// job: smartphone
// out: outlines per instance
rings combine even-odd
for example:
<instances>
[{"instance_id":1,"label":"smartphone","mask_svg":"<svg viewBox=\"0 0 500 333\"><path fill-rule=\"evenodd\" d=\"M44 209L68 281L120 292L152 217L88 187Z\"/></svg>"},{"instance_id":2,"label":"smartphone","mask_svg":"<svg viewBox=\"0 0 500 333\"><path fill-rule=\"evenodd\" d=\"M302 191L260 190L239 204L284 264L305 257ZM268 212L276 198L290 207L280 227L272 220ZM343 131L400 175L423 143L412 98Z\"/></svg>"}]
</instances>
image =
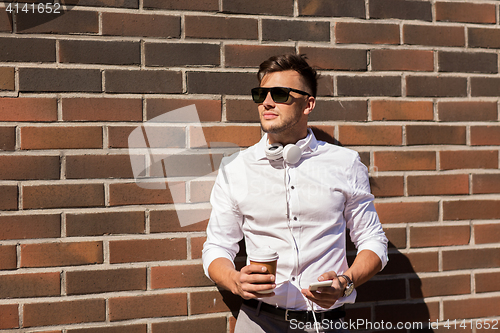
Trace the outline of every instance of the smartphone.
<instances>
[{"instance_id":1,"label":"smartphone","mask_svg":"<svg viewBox=\"0 0 500 333\"><path fill-rule=\"evenodd\" d=\"M329 280L320 282L312 283L309 286L309 290L312 291L318 291L316 290L320 287L329 287L332 285L332 281L334 280Z\"/></svg>"}]
</instances>

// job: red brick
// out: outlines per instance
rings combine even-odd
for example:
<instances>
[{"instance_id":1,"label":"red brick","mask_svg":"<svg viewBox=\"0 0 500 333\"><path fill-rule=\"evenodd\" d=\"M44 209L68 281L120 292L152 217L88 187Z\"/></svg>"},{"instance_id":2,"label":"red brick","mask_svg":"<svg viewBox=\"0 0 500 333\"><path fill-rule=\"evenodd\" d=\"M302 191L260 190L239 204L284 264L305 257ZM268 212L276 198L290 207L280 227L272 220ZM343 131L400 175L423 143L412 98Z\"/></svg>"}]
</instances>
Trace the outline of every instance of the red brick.
<instances>
[{"instance_id":1,"label":"red brick","mask_svg":"<svg viewBox=\"0 0 500 333\"><path fill-rule=\"evenodd\" d=\"M432 21L432 4L427 2L415 1L385 0L370 0L369 7L370 18L385 19L394 18L407 20L411 20Z\"/></svg>"},{"instance_id":2,"label":"red brick","mask_svg":"<svg viewBox=\"0 0 500 333\"><path fill-rule=\"evenodd\" d=\"M244 0L232 0L228 1L222 1L222 11L229 13L254 14L274 15L287 16L293 16L294 4L293 0L277 0L272 2L264 0L259 0L251 2Z\"/></svg>"},{"instance_id":3,"label":"red brick","mask_svg":"<svg viewBox=\"0 0 500 333\"><path fill-rule=\"evenodd\" d=\"M337 76L337 92L339 96L401 96L401 78L397 76Z\"/></svg>"},{"instance_id":4,"label":"red brick","mask_svg":"<svg viewBox=\"0 0 500 333\"><path fill-rule=\"evenodd\" d=\"M239 95L249 95L252 87L258 86L258 81L255 73L239 72L205 72L187 72L188 92L191 94L216 94Z\"/></svg>"},{"instance_id":5,"label":"red brick","mask_svg":"<svg viewBox=\"0 0 500 333\"><path fill-rule=\"evenodd\" d=\"M150 211L150 228L152 233L165 232L182 232L205 231L210 214L210 210L194 210L154 210ZM186 225L182 225L179 220L178 214L187 214L189 217L189 221L194 221L198 220L201 222Z\"/></svg>"},{"instance_id":6,"label":"red brick","mask_svg":"<svg viewBox=\"0 0 500 333\"><path fill-rule=\"evenodd\" d=\"M339 140L343 145L354 146L359 145L357 146L367 145L371 146L376 145L402 145L402 130L401 126L378 126L374 125L370 126L352 125L341 125L339 128Z\"/></svg>"},{"instance_id":7,"label":"red brick","mask_svg":"<svg viewBox=\"0 0 500 333\"><path fill-rule=\"evenodd\" d=\"M56 99L48 98L0 98L0 121L57 121L57 103Z\"/></svg>"},{"instance_id":8,"label":"red brick","mask_svg":"<svg viewBox=\"0 0 500 333\"><path fill-rule=\"evenodd\" d=\"M453 72L476 73L498 73L498 55L491 53L467 52L446 52L438 51L438 64L440 72Z\"/></svg>"},{"instance_id":9,"label":"red brick","mask_svg":"<svg viewBox=\"0 0 500 333\"><path fill-rule=\"evenodd\" d=\"M83 179L88 178L92 179L97 178L134 178L131 163L132 158L134 161L134 165L141 165L144 170L145 166L144 156L134 155L84 155L82 156L70 155L66 157L66 179Z\"/></svg>"},{"instance_id":10,"label":"red brick","mask_svg":"<svg viewBox=\"0 0 500 333\"><path fill-rule=\"evenodd\" d=\"M5 10L6 6L2 6L1 8L0 6L0 31L5 32L12 32L13 23L12 22L12 14L8 12Z\"/></svg>"},{"instance_id":11,"label":"red brick","mask_svg":"<svg viewBox=\"0 0 500 333\"><path fill-rule=\"evenodd\" d=\"M203 245L206 240L206 237L191 237L191 258L194 259L201 259L202 257L202 251Z\"/></svg>"},{"instance_id":12,"label":"red brick","mask_svg":"<svg viewBox=\"0 0 500 333\"><path fill-rule=\"evenodd\" d=\"M459 200L457 201L444 201L443 205L444 215L444 220L458 220L481 219L496 219L500 218L500 201L496 200Z\"/></svg>"},{"instance_id":13,"label":"red brick","mask_svg":"<svg viewBox=\"0 0 500 333\"><path fill-rule=\"evenodd\" d=\"M132 71L128 70L107 70L105 73L105 91L112 93L182 93L182 73L178 71L150 70L136 70Z\"/></svg>"},{"instance_id":14,"label":"red brick","mask_svg":"<svg viewBox=\"0 0 500 333\"><path fill-rule=\"evenodd\" d=\"M477 23L496 24L496 8L494 4L484 4L462 3L436 2L435 7L437 21L446 21L468 23Z\"/></svg>"},{"instance_id":15,"label":"red brick","mask_svg":"<svg viewBox=\"0 0 500 333\"><path fill-rule=\"evenodd\" d=\"M49 238L57 238L61 236L61 219L60 215L54 215L44 214L42 215L9 215L0 216L0 239L6 240L9 239L26 239Z\"/></svg>"},{"instance_id":16,"label":"red brick","mask_svg":"<svg viewBox=\"0 0 500 333\"><path fill-rule=\"evenodd\" d=\"M500 126L471 126L471 144L476 146L481 145L500 145Z\"/></svg>"},{"instance_id":17,"label":"red brick","mask_svg":"<svg viewBox=\"0 0 500 333\"><path fill-rule=\"evenodd\" d=\"M0 185L0 210L17 210L18 208L18 189L17 185Z\"/></svg>"},{"instance_id":18,"label":"red brick","mask_svg":"<svg viewBox=\"0 0 500 333\"><path fill-rule=\"evenodd\" d=\"M171 321L163 323L152 323L152 333L171 332L192 332L215 333L226 332L226 317L204 318L200 318L177 321Z\"/></svg>"},{"instance_id":19,"label":"red brick","mask_svg":"<svg viewBox=\"0 0 500 333\"><path fill-rule=\"evenodd\" d=\"M466 127L464 126L424 125L408 125L406 127L407 145L466 145Z\"/></svg>"},{"instance_id":20,"label":"red brick","mask_svg":"<svg viewBox=\"0 0 500 333\"><path fill-rule=\"evenodd\" d=\"M7 305L0 305L0 329L10 329L19 328L19 314L18 305L16 304L11 304Z\"/></svg>"},{"instance_id":21,"label":"red brick","mask_svg":"<svg viewBox=\"0 0 500 333\"><path fill-rule=\"evenodd\" d=\"M434 71L434 51L416 50L385 50L371 50L371 60L372 70L377 71Z\"/></svg>"},{"instance_id":22,"label":"red brick","mask_svg":"<svg viewBox=\"0 0 500 333\"><path fill-rule=\"evenodd\" d=\"M434 119L433 103L430 101L410 101L388 100L372 100L371 104L372 120L432 120Z\"/></svg>"},{"instance_id":23,"label":"red brick","mask_svg":"<svg viewBox=\"0 0 500 333\"><path fill-rule=\"evenodd\" d=\"M111 241L109 246L110 250L110 263L119 263L153 261L179 260L187 258L186 238L167 238L165 239L154 239Z\"/></svg>"},{"instance_id":24,"label":"red brick","mask_svg":"<svg viewBox=\"0 0 500 333\"><path fill-rule=\"evenodd\" d=\"M451 320L456 319L462 319L498 316L500 312L500 297L478 298L470 298L459 300L447 300L443 301L443 311L444 317Z\"/></svg>"},{"instance_id":25,"label":"red brick","mask_svg":"<svg viewBox=\"0 0 500 333\"><path fill-rule=\"evenodd\" d=\"M0 276L0 298L21 298L51 296L59 296L61 291L60 282L60 272L55 272L53 273L18 274L12 275L6 275Z\"/></svg>"},{"instance_id":26,"label":"red brick","mask_svg":"<svg viewBox=\"0 0 500 333\"><path fill-rule=\"evenodd\" d=\"M474 194L487 194L500 193L500 174L474 174L472 180L472 188Z\"/></svg>"},{"instance_id":27,"label":"red brick","mask_svg":"<svg viewBox=\"0 0 500 333\"><path fill-rule=\"evenodd\" d=\"M345 100L341 101L335 100L317 100L316 105L313 111L309 116L309 121L330 121L334 120L357 121L368 121L368 109L367 102L355 100L351 101Z\"/></svg>"},{"instance_id":28,"label":"red brick","mask_svg":"<svg viewBox=\"0 0 500 333\"><path fill-rule=\"evenodd\" d=\"M286 46L253 45L252 45L224 45L224 55L226 67L258 67L262 61L276 55L281 54L294 53L295 49L294 47Z\"/></svg>"},{"instance_id":29,"label":"red brick","mask_svg":"<svg viewBox=\"0 0 500 333\"><path fill-rule=\"evenodd\" d=\"M17 265L17 255L16 246L8 245L0 245L0 269L3 270L12 269L16 269Z\"/></svg>"},{"instance_id":30,"label":"red brick","mask_svg":"<svg viewBox=\"0 0 500 333\"><path fill-rule=\"evenodd\" d=\"M305 0L301 0L298 2L299 6L299 15L302 16L336 17L348 17L365 18L365 4L363 0L353 0L349 1L335 0L319 0L312 2Z\"/></svg>"},{"instance_id":31,"label":"red brick","mask_svg":"<svg viewBox=\"0 0 500 333\"><path fill-rule=\"evenodd\" d=\"M196 180L198 181L191 181L190 184L190 202L195 203L205 202L209 202L210 198L210 196L214 183L215 182L211 180L207 181Z\"/></svg>"},{"instance_id":32,"label":"red brick","mask_svg":"<svg viewBox=\"0 0 500 333\"><path fill-rule=\"evenodd\" d=\"M457 226L450 226L416 227L410 227L410 247L414 248L423 247L450 246L459 245L465 245L469 244L470 236L470 226L466 225L461 225Z\"/></svg>"},{"instance_id":33,"label":"red brick","mask_svg":"<svg viewBox=\"0 0 500 333\"><path fill-rule=\"evenodd\" d=\"M379 273L383 275L413 273L414 274L417 272L437 272L439 269L439 263L438 254L435 250L431 252L416 252L403 254L401 253L389 253L389 260L391 264L386 266L383 271Z\"/></svg>"},{"instance_id":34,"label":"red brick","mask_svg":"<svg viewBox=\"0 0 500 333\"><path fill-rule=\"evenodd\" d=\"M487 150L475 151L469 150L471 151L440 151L440 170L465 169L498 169L498 151L491 150Z\"/></svg>"},{"instance_id":35,"label":"red brick","mask_svg":"<svg viewBox=\"0 0 500 333\"><path fill-rule=\"evenodd\" d=\"M62 98L62 116L64 121L142 121L142 100L134 98L127 99L111 98Z\"/></svg>"},{"instance_id":36,"label":"red brick","mask_svg":"<svg viewBox=\"0 0 500 333\"><path fill-rule=\"evenodd\" d=\"M48 39L28 38L22 38L2 37L0 40L0 60L8 62L56 62L56 45L55 40Z\"/></svg>"},{"instance_id":37,"label":"red brick","mask_svg":"<svg viewBox=\"0 0 500 333\"><path fill-rule=\"evenodd\" d=\"M475 287L476 292L493 292L498 291L500 290L500 286L498 282L500 278L500 273L496 272L488 273L490 272L486 273L476 273L475 276Z\"/></svg>"},{"instance_id":38,"label":"red brick","mask_svg":"<svg viewBox=\"0 0 500 333\"><path fill-rule=\"evenodd\" d=\"M407 187L408 195L450 195L469 194L469 177L466 173L462 175L450 175L408 176L407 181Z\"/></svg>"},{"instance_id":39,"label":"red brick","mask_svg":"<svg viewBox=\"0 0 500 333\"><path fill-rule=\"evenodd\" d=\"M71 266L93 264L103 264L103 243L95 241L95 242L52 243L30 244L21 244L21 267L46 267L67 266Z\"/></svg>"},{"instance_id":40,"label":"red brick","mask_svg":"<svg viewBox=\"0 0 500 333\"><path fill-rule=\"evenodd\" d=\"M39 13L30 11L27 13L20 11L16 14L16 22L17 32L24 33L44 33L67 34L97 34L99 31L99 13L91 11L75 11L77 10L63 11L61 7L60 14L47 14L40 15Z\"/></svg>"},{"instance_id":41,"label":"red brick","mask_svg":"<svg viewBox=\"0 0 500 333\"><path fill-rule=\"evenodd\" d=\"M428 303L419 302L417 303L396 304L386 305L377 305L375 308L375 320L380 323L383 319L385 323L390 322L394 324L400 322L410 323L421 322L427 325L429 321L437 321L439 317L439 302L426 302Z\"/></svg>"},{"instance_id":42,"label":"red brick","mask_svg":"<svg viewBox=\"0 0 500 333\"><path fill-rule=\"evenodd\" d=\"M146 290L147 288L146 268L130 268L128 269L98 270L86 271L72 271L66 272L66 291L68 295L89 294L93 294L106 292L110 292L134 290Z\"/></svg>"},{"instance_id":43,"label":"red brick","mask_svg":"<svg viewBox=\"0 0 500 333\"><path fill-rule=\"evenodd\" d=\"M439 217L439 202L389 202L385 203L379 202L375 204L377 212L382 223L393 223L416 222L437 221Z\"/></svg>"},{"instance_id":44,"label":"red brick","mask_svg":"<svg viewBox=\"0 0 500 333\"><path fill-rule=\"evenodd\" d=\"M175 38L180 38L181 28L181 18L177 16L172 16L145 14L113 13L102 13L102 35L108 35L150 37Z\"/></svg>"},{"instance_id":45,"label":"red brick","mask_svg":"<svg viewBox=\"0 0 500 333\"><path fill-rule=\"evenodd\" d=\"M97 69L70 69L66 68L62 69L58 68L19 68L19 90L27 92L101 92L102 88L101 78L101 72Z\"/></svg>"},{"instance_id":46,"label":"red brick","mask_svg":"<svg viewBox=\"0 0 500 333\"><path fill-rule=\"evenodd\" d=\"M116 326L112 326L96 327L77 329L68 329L67 332L70 333L147 333L147 324L134 324L136 325ZM61 332L56 332L59 333Z\"/></svg>"},{"instance_id":47,"label":"red brick","mask_svg":"<svg viewBox=\"0 0 500 333\"><path fill-rule=\"evenodd\" d=\"M102 184L66 184L62 185L35 185L31 186L27 185L23 186L23 209L49 208L58 208L67 207L67 208L104 206L104 188Z\"/></svg>"},{"instance_id":48,"label":"red brick","mask_svg":"<svg viewBox=\"0 0 500 333\"><path fill-rule=\"evenodd\" d=\"M16 142L16 128L14 127L10 127L0 126L0 150L11 151L15 150Z\"/></svg>"},{"instance_id":49,"label":"red brick","mask_svg":"<svg viewBox=\"0 0 500 333\"><path fill-rule=\"evenodd\" d=\"M439 296L454 295L469 294L471 291L470 281L471 281L470 275L455 275L451 276L428 277L416 278L412 278L409 280L410 284L410 294L412 298L419 298Z\"/></svg>"},{"instance_id":50,"label":"red brick","mask_svg":"<svg viewBox=\"0 0 500 333\"><path fill-rule=\"evenodd\" d=\"M497 268L500 264L500 249L496 248L477 248L473 249L451 250L446 250L442 252L443 264L443 270L456 270L480 268Z\"/></svg>"},{"instance_id":51,"label":"red brick","mask_svg":"<svg viewBox=\"0 0 500 333\"><path fill-rule=\"evenodd\" d=\"M241 304L241 298L233 294L228 291L222 290L223 291L207 292L196 292L190 294L191 299L190 306L192 314L196 314L215 313L220 312L233 311L238 310Z\"/></svg>"},{"instance_id":52,"label":"red brick","mask_svg":"<svg viewBox=\"0 0 500 333\"><path fill-rule=\"evenodd\" d=\"M0 179L9 180L45 179L59 179L60 175L59 156L26 156L4 155L0 157Z\"/></svg>"},{"instance_id":53,"label":"red brick","mask_svg":"<svg viewBox=\"0 0 500 333\"><path fill-rule=\"evenodd\" d=\"M6 67L1 67L0 70L0 91L5 90L15 90L15 70L14 68Z\"/></svg>"},{"instance_id":54,"label":"red brick","mask_svg":"<svg viewBox=\"0 0 500 333\"><path fill-rule=\"evenodd\" d=\"M404 196L404 176L379 176L377 177L371 177L370 182L372 193L375 197L385 197Z\"/></svg>"},{"instance_id":55,"label":"red brick","mask_svg":"<svg viewBox=\"0 0 500 333\"><path fill-rule=\"evenodd\" d=\"M113 298L109 298L109 318L111 321L115 321L139 318L149 318L166 317L187 315L187 294L177 293L175 294L164 294L156 295L136 296Z\"/></svg>"},{"instance_id":56,"label":"red brick","mask_svg":"<svg viewBox=\"0 0 500 333\"><path fill-rule=\"evenodd\" d=\"M66 214L66 232L67 236L96 236L112 234L141 234L145 232L145 221L144 212L140 211L129 211L125 212L107 212L83 214Z\"/></svg>"},{"instance_id":57,"label":"red brick","mask_svg":"<svg viewBox=\"0 0 500 333\"><path fill-rule=\"evenodd\" d=\"M167 1L159 0L144 0L143 4L144 8L152 8L172 10L183 10L206 11L219 11L219 0L194 0L187 2L180 0Z\"/></svg>"},{"instance_id":58,"label":"red brick","mask_svg":"<svg viewBox=\"0 0 500 333\"><path fill-rule=\"evenodd\" d=\"M495 224L478 224L474 225L475 241L476 244L493 243L500 243L500 224L493 223Z\"/></svg>"},{"instance_id":59,"label":"red brick","mask_svg":"<svg viewBox=\"0 0 500 333\"><path fill-rule=\"evenodd\" d=\"M46 326L83 323L96 322L100 322L106 320L106 307L104 299L91 299L91 300L57 301L46 303L40 303L24 304L24 314L23 319L24 327Z\"/></svg>"},{"instance_id":60,"label":"red brick","mask_svg":"<svg viewBox=\"0 0 500 333\"><path fill-rule=\"evenodd\" d=\"M63 2L67 5L83 6L102 7L108 6L108 7L131 8L139 9L139 3L138 5L139 0L66 0ZM30 3L35 1L31 0Z\"/></svg>"},{"instance_id":61,"label":"red brick","mask_svg":"<svg viewBox=\"0 0 500 333\"><path fill-rule=\"evenodd\" d=\"M220 44L186 43L145 43L145 62L146 66L172 67L181 66L220 66Z\"/></svg>"},{"instance_id":62,"label":"red brick","mask_svg":"<svg viewBox=\"0 0 500 333\"><path fill-rule=\"evenodd\" d=\"M205 141L209 148L210 147L235 147L233 146L247 147L252 145L259 141L261 136L260 131L260 127L254 126L226 126L222 127L218 126L205 126L203 127L190 127L190 141L191 147L201 147L205 146Z\"/></svg>"},{"instance_id":63,"label":"red brick","mask_svg":"<svg viewBox=\"0 0 500 333\"><path fill-rule=\"evenodd\" d=\"M132 126L108 126L108 134L109 148L145 148L145 144L147 141L147 148L181 148L185 147L185 129L180 127L173 127L168 125L156 126L146 126L142 126L142 132L145 133L147 137L141 141L136 142L133 140L129 143L128 139L132 131L140 127Z\"/></svg>"},{"instance_id":64,"label":"red brick","mask_svg":"<svg viewBox=\"0 0 500 333\"><path fill-rule=\"evenodd\" d=\"M210 286L214 284L205 276L202 265L183 265L181 266L178 265L174 266L167 266L151 267L151 288L153 289L176 288Z\"/></svg>"},{"instance_id":65,"label":"red brick","mask_svg":"<svg viewBox=\"0 0 500 333\"><path fill-rule=\"evenodd\" d=\"M169 112L191 105L195 105L200 122L220 122L222 114L222 104L220 99L216 100L200 99L162 99L150 98L146 100L147 105L146 108L146 116L150 124L153 123L156 117L165 116ZM176 118L171 120L173 122L193 122L192 117L188 117L182 118L182 115L176 115ZM162 117L157 120L160 122L166 117Z\"/></svg>"},{"instance_id":66,"label":"red brick","mask_svg":"<svg viewBox=\"0 0 500 333\"><path fill-rule=\"evenodd\" d=\"M360 286L356 287L357 294L356 303L365 302L383 301L390 300L401 300L406 298L406 280L399 278L401 279L379 280L372 280L367 282ZM389 293L385 292L390 289L392 291Z\"/></svg>"},{"instance_id":67,"label":"red brick","mask_svg":"<svg viewBox=\"0 0 500 333\"><path fill-rule=\"evenodd\" d=\"M407 76L406 79L407 96L412 97L467 97L467 79L458 77L428 76Z\"/></svg>"},{"instance_id":68,"label":"red brick","mask_svg":"<svg viewBox=\"0 0 500 333\"><path fill-rule=\"evenodd\" d=\"M500 48L500 29L471 28L468 28L468 41L469 47L497 48Z\"/></svg>"},{"instance_id":69,"label":"red brick","mask_svg":"<svg viewBox=\"0 0 500 333\"><path fill-rule=\"evenodd\" d=\"M384 227L384 231L389 241L388 247L392 248L406 248L406 228L390 228Z\"/></svg>"},{"instance_id":70,"label":"red brick","mask_svg":"<svg viewBox=\"0 0 500 333\"><path fill-rule=\"evenodd\" d=\"M258 23L256 19L212 16L185 16L185 32L186 38L200 38L223 39L251 39L256 40L258 37Z\"/></svg>"},{"instance_id":71,"label":"red brick","mask_svg":"<svg viewBox=\"0 0 500 333\"><path fill-rule=\"evenodd\" d=\"M112 65L138 65L141 63L140 48L140 42L117 42L113 41L109 42L95 41L69 40L61 40L59 43L59 61L63 63L105 64Z\"/></svg>"},{"instance_id":72,"label":"red brick","mask_svg":"<svg viewBox=\"0 0 500 333\"><path fill-rule=\"evenodd\" d=\"M311 65L321 69L350 70L363 71L367 71L367 51L360 49L332 48L301 47L298 53L307 55L308 61Z\"/></svg>"},{"instance_id":73,"label":"red brick","mask_svg":"<svg viewBox=\"0 0 500 333\"><path fill-rule=\"evenodd\" d=\"M366 23L339 22L335 24L335 38L337 43L364 44L400 44L400 39L399 28L397 24Z\"/></svg>"},{"instance_id":74,"label":"red brick","mask_svg":"<svg viewBox=\"0 0 500 333\"><path fill-rule=\"evenodd\" d=\"M411 25L407 24L403 26L403 40L404 44L417 45L436 46L465 47L465 32L463 27L449 26L423 25Z\"/></svg>"},{"instance_id":75,"label":"red brick","mask_svg":"<svg viewBox=\"0 0 500 333\"><path fill-rule=\"evenodd\" d=\"M29 126L21 128L21 149L82 149L103 148L103 138L102 127L94 126L86 126L64 127L60 126L40 127L34 127Z\"/></svg>"},{"instance_id":76,"label":"red brick","mask_svg":"<svg viewBox=\"0 0 500 333\"><path fill-rule=\"evenodd\" d=\"M438 112L440 121L494 121L498 119L497 102L474 102L462 101L460 102L438 102Z\"/></svg>"},{"instance_id":77,"label":"red brick","mask_svg":"<svg viewBox=\"0 0 500 333\"><path fill-rule=\"evenodd\" d=\"M470 79L471 83L471 96L475 97L478 96L486 96L497 97L500 92L500 80L496 77L474 77Z\"/></svg>"},{"instance_id":78,"label":"red brick","mask_svg":"<svg viewBox=\"0 0 500 333\"><path fill-rule=\"evenodd\" d=\"M122 183L110 184L109 191L109 197L110 195L109 204L112 206L128 205L147 204L163 204L174 203L173 195L176 199L175 203L180 203L185 202L185 189L182 183L177 182L173 183L166 183L158 182L151 185L155 188L144 188L135 183ZM170 188L175 191L172 196ZM161 189L162 186L167 188Z\"/></svg>"},{"instance_id":79,"label":"red brick","mask_svg":"<svg viewBox=\"0 0 500 333\"><path fill-rule=\"evenodd\" d=\"M265 41L282 41L297 40L322 42L330 42L330 24L327 22L309 21L287 20L278 20L264 19L262 22L262 39Z\"/></svg>"}]
</instances>

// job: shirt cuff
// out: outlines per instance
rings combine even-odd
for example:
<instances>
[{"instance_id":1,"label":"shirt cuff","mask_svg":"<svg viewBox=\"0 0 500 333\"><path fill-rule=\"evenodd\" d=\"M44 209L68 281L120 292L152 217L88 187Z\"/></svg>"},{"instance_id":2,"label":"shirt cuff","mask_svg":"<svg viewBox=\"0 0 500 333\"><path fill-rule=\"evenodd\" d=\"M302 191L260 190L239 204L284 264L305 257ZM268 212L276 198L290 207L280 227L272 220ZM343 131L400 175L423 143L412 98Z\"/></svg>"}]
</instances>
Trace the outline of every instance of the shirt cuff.
<instances>
[{"instance_id":1,"label":"shirt cuff","mask_svg":"<svg viewBox=\"0 0 500 333\"><path fill-rule=\"evenodd\" d=\"M215 259L220 258L226 258L232 262L233 266L234 267L235 267L234 260L229 253L228 253L222 249L216 248L210 248L212 249L204 250L202 255L203 267L206 276L213 282L214 282L211 278L208 272L208 269L210 265Z\"/></svg>"},{"instance_id":2,"label":"shirt cuff","mask_svg":"<svg viewBox=\"0 0 500 333\"><path fill-rule=\"evenodd\" d=\"M376 240L368 240L370 241L363 242L363 244L358 247L358 249L357 253L361 252L363 250L370 250L376 254L378 254L377 255L381 261L382 266L381 271L386 266L388 261L387 250L387 246L383 243Z\"/></svg>"}]
</instances>

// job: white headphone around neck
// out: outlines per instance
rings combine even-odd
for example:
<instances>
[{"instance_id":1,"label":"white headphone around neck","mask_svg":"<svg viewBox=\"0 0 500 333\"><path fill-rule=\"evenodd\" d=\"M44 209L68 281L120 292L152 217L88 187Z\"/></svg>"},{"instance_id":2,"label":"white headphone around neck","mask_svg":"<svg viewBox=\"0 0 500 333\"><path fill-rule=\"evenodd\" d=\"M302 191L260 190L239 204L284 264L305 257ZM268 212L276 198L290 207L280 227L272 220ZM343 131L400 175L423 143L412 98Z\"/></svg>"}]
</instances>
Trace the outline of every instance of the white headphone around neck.
<instances>
[{"instance_id":1,"label":"white headphone around neck","mask_svg":"<svg viewBox=\"0 0 500 333\"><path fill-rule=\"evenodd\" d=\"M293 144L288 144L284 147L279 143L267 144L265 152L266 156L269 160L279 160L281 157L288 164L293 164L297 163L300 159L303 152L309 145L312 138L312 133L310 129L308 129L308 135L306 141L300 146Z\"/></svg>"}]
</instances>

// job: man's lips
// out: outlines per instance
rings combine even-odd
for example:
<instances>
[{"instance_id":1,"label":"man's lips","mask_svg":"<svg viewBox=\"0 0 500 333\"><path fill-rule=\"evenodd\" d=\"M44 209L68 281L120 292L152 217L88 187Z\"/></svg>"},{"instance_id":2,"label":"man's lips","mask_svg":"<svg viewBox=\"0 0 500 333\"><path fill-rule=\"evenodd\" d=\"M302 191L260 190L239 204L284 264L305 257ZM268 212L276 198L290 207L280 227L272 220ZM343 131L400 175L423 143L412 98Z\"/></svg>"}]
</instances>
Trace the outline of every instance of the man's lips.
<instances>
[{"instance_id":1,"label":"man's lips","mask_svg":"<svg viewBox=\"0 0 500 333\"><path fill-rule=\"evenodd\" d=\"M278 116L277 114L270 112L264 112L263 114L263 118L267 120L271 120L277 118Z\"/></svg>"}]
</instances>

